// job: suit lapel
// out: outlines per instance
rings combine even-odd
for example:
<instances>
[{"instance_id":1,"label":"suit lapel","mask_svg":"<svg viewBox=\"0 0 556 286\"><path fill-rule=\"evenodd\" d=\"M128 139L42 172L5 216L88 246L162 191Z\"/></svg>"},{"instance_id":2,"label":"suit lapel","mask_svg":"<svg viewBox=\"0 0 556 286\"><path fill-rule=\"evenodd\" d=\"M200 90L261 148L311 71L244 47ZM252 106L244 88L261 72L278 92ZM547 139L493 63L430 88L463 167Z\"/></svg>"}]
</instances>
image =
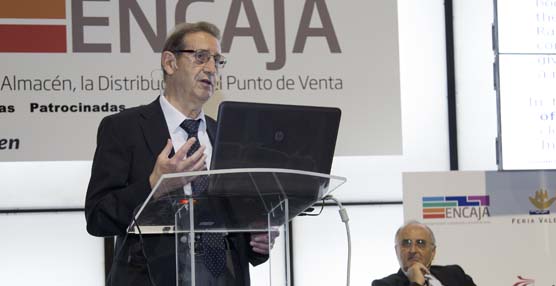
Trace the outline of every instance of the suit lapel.
<instances>
[{"instance_id":1,"label":"suit lapel","mask_svg":"<svg viewBox=\"0 0 556 286\"><path fill-rule=\"evenodd\" d=\"M405 274L403 272L401 267L397 273L397 274L400 280L398 281L402 282L398 285L404 286L409 285L409 281Z\"/></svg>"},{"instance_id":2,"label":"suit lapel","mask_svg":"<svg viewBox=\"0 0 556 286\"><path fill-rule=\"evenodd\" d=\"M144 138L155 159L165 146L167 141L170 137L167 124L161 107L159 101L159 97L148 105L140 112L141 120L140 124L143 131ZM205 116L207 127L207 132L212 145L214 144L216 129L217 128L215 120L207 116ZM173 147L169 156L171 157L175 154Z\"/></svg>"},{"instance_id":3,"label":"suit lapel","mask_svg":"<svg viewBox=\"0 0 556 286\"><path fill-rule=\"evenodd\" d=\"M457 283L454 284L452 280L453 280L451 275L450 274L446 272L447 268L443 268L434 266L431 266L430 270L431 274L439 280L442 284L446 286L453 285L457 285Z\"/></svg>"},{"instance_id":4,"label":"suit lapel","mask_svg":"<svg viewBox=\"0 0 556 286\"><path fill-rule=\"evenodd\" d=\"M140 113L140 124L144 135L144 139L147 143L149 149L154 157L155 159L161 151L165 146L170 136L166 122L159 102L158 96L157 99L146 106Z\"/></svg>"}]
</instances>

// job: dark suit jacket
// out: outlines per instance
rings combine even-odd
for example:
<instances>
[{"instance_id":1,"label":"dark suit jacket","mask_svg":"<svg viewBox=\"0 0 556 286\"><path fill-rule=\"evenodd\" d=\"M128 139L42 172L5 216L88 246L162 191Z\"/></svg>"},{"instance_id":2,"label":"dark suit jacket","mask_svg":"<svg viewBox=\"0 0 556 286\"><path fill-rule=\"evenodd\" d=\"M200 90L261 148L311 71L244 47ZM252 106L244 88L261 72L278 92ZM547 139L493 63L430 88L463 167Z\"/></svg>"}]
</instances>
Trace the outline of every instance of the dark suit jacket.
<instances>
[{"instance_id":1,"label":"dark suit jacket","mask_svg":"<svg viewBox=\"0 0 556 286\"><path fill-rule=\"evenodd\" d=\"M467 275L460 266L456 265L440 266L436 266L432 265L430 271L434 277L435 277L445 286L475 286L475 284L472 279L472 278ZM372 286L409 286L409 281L401 269L397 273L390 275L386 277L372 282Z\"/></svg>"},{"instance_id":2,"label":"dark suit jacket","mask_svg":"<svg viewBox=\"0 0 556 286\"><path fill-rule=\"evenodd\" d=\"M92 166L92 171L85 202L85 211L88 233L97 236L112 236L117 235L116 254L109 285L151 285L146 260L148 258L151 277L158 286L175 285L175 235L143 235L143 247L138 235L128 235L124 244L124 238L136 208L144 202L151 190L148 178L153 169L157 157L170 137L164 116L158 98L150 104L133 108L105 117L100 123L97 136L97 145ZM236 272L235 276L240 278L238 285L250 285L248 262L255 265L265 261L268 257L251 251L248 234L230 234L228 238ZM208 134L212 143L216 127L216 121L206 116Z\"/></svg>"}]
</instances>

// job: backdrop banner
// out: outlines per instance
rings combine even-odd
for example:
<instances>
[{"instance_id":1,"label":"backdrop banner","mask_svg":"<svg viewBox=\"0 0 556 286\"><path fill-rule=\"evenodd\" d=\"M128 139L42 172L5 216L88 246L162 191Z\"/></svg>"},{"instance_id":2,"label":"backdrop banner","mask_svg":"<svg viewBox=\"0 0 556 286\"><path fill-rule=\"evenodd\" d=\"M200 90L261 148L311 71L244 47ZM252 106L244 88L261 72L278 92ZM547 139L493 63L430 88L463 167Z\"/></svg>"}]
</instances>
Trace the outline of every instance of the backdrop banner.
<instances>
[{"instance_id":1,"label":"backdrop banner","mask_svg":"<svg viewBox=\"0 0 556 286\"><path fill-rule=\"evenodd\" d=\"M556 210L556 171L515 171L507 172L485 171L405 173L403 179L404 220L418 220L429 225L435 234L437 242L436 260L432 264L460 264L478 285L537 286L552 286L556 284L556 279L553 273L556 266L556 218L554 214Z\"/></svg>"},{"instance_id":2,"label":"backdrop banner","mask_svg":"<svg viewBox=\"0 0 556 286\"><path fill-rule=\"evenodd\" d=\"M387 0L346 2L337 0L271 1L237 0L220 1L208 0L121 0L117 1L67 0L19 0L0 3L0 63L0 161L29 161L92 160L97 127L102 117L141 104L147 104L159 95L163 87L160 65L160 53L165 39L176 23L205 20L215 23L222 31L222 52L229 60L219 79L217 92L206 108L206 113L215 116L219 102L226 100L339 107L343 112L336 151L336 155L402 155L397 9L396 1Z\"/></svg>"}]
</instances>

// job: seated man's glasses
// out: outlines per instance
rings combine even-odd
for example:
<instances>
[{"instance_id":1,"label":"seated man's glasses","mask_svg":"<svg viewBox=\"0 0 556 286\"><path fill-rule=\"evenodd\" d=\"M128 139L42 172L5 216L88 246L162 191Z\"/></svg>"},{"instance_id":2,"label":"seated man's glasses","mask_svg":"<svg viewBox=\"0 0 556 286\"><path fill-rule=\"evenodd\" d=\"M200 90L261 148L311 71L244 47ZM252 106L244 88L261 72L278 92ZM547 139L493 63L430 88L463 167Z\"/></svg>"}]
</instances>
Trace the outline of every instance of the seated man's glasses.
<instances>
[{"instance_id":1,"label":"seated man's glasses","mask_svg":"<svg viewBox=\"0 0 556 286\"><path fill-rule=\"evenodd\" d=\"M192 53L194 57L197 64L202 65L206 64L210 59L212 57L213 57L215 62L215 67L218 69L223 69L226 63L226 59L223 55L217 54L212 55L209 50L201 49L197 49L199 50L175 50L172 52L177 53Z\"/></svg>"},{"instance_id":2,"label":"seated man's glasses","mask_svg":"<svg viewBox=\"0 0 556 286\"><path fill-rule=\"evenodd\" d=\"M398 245L405 249L411 249L414 243L419 249L426 249L428 245L433 245L422 239L411 240L413 239L402 239L399 243Z\"/></svg>"}]
</instances>

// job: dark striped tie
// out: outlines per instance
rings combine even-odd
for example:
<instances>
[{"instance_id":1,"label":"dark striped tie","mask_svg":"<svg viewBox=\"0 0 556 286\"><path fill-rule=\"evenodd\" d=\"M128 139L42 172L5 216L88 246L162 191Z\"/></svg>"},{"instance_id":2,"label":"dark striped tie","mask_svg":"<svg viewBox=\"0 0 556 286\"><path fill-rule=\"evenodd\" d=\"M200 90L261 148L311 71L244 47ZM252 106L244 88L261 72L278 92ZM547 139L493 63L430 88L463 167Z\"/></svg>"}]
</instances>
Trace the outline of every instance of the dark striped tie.
<instances>
[{"instance_id":1,"label":"dark striped tie","mask_svg":"<svg viewBox=\"0 0 556 286\"><path fill-rule=\"evenodd\" d=\"M220 233L204 233L201 237L201 242L205 255L204 263L211 274L217 277L224 271L226 263L225 246L225 239ZM188 134L188 139L194 137L196 140L187 153L188 158L190 156L200 148L200 144L198 136L198 131L201 119L196 120L186 119L180 125ZM208 189L208 176L199 176L191 183L192 193L195 194L200 194Z\"/></svg>"}]
</instances>

